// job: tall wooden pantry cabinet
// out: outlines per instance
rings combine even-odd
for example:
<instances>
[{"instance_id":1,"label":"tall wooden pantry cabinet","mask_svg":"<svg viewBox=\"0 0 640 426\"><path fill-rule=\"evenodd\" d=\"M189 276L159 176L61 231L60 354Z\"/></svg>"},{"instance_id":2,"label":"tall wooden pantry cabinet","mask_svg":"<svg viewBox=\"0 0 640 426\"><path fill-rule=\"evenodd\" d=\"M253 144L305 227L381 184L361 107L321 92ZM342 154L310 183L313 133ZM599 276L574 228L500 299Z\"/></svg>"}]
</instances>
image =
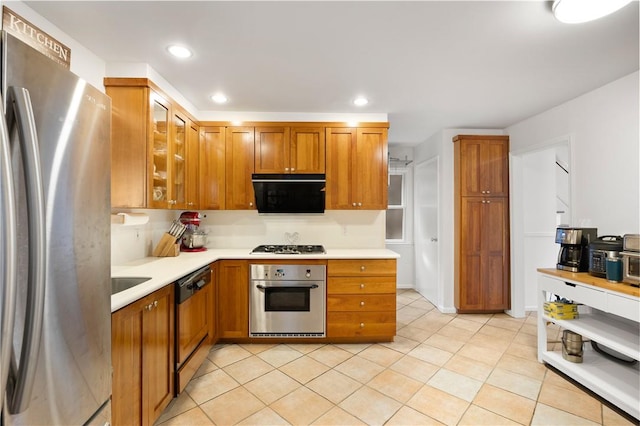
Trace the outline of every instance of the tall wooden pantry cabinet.
<instances>
[{"instance_id":1,"label":"tall wooden pantry cabinet","mask_svg":"<svg viewBox=\"0 0 640 426\"><path fill-rule=\"evenodd\" d=\"M498 312L510 308L509 206L509 182L508 169L509 137L500 135L496 136L478 135L459 135L453 138L454 150L454 287L455 307L459 313L484 312Z\"/></svg>"}]
</instances>

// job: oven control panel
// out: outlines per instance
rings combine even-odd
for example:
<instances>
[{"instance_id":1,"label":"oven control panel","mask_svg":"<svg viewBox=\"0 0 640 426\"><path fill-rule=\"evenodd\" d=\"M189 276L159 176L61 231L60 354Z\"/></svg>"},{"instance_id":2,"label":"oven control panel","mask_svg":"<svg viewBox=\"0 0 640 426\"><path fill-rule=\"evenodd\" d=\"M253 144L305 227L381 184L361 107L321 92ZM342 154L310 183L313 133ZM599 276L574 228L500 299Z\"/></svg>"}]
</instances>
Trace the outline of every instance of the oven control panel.
<instances>
[{"instance_id":1,"label":"oven control panel","mask_svg":"<svg viewBox=\"0 0 640 426\"><path fill-rule=\"evenodd\" d=\"M326 265L273 265L251 264L250 280L284 281L324 281L326 274Z\"/></svg>"}]
</instances>

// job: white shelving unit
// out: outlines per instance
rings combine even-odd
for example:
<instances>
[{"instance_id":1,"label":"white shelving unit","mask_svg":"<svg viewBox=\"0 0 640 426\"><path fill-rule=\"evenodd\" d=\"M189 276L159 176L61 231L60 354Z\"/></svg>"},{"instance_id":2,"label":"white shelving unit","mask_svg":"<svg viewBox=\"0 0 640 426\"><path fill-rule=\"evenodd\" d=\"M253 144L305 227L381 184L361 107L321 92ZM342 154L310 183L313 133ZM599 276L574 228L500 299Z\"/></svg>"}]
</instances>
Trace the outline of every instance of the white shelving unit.
<instances>
[{"instance_id":1,"label":"white shelving unit","mask_svg":"<svg viewBox=\"0 0 640 426\"><path fill-rule=\"evenodd\" d=\"M541 270L538 277L538 360L551 365L636 418L640 420L640 362L633 365L617 362L594 351L589 344L585 344L583 363L574 363L564 359L560 350L548 350L547 340L547 323L555 323L563 329L570 330L583 336L584 340L592 340L630 358L640 361L640 323L637 316L640 311L640 299L632 294L621 293L606 287L593 286L594 278L590 277L584 283L580 278L580 274L568 274L564 277L558 273L550 274ZM559 320L544 315L543 305L545 301L554 300L553 294L584 305L579 318L571 320Z\"/></svg>"}]
</instances>

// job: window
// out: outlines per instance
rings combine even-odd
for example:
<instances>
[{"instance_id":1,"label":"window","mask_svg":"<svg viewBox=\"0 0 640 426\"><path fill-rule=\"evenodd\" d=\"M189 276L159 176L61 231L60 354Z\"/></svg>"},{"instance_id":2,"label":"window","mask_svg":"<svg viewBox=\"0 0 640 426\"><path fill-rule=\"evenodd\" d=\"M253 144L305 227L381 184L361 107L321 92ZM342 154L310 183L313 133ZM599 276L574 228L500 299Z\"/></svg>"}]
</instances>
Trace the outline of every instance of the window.
<instances>
[{"instance_id":1,"label":"window","mask_svg":"<svg viewBox=\"0 0 640 426\"><path fill-rule=\"evenodd\" d=\"M402 171L394 171L389 173L388 198L388 206L386 214L386 238L387 242L400 242L405 240L405 230L406 214L405 186L406 174Z\"/></svg>"}]
</instances>

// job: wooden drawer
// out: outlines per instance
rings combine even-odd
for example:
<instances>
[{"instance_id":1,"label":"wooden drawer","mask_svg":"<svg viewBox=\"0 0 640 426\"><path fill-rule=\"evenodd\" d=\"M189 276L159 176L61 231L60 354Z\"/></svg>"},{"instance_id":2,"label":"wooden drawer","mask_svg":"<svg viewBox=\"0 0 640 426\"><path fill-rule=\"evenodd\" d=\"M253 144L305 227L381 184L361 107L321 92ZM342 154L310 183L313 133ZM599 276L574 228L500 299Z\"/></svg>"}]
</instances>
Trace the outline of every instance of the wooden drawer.
<instances>
[{"instance_id":1,"label":"wooden drawer","mask_svg":"<svg viewBox=\"0 0 640 426\"><path fill-rule=\"evenodd\" d=\"M327 275L330 276L352 276L375 275L379 275L396 276L396 259L355 259L353 260L329 260Z\"/></svg>"},{"instance_id":2,"label":"wooden drawer","mask_svg":"<svg viewBox=\"0 0 640 426\"><path fill-rule=\"evenodd\" d=\"M327 295L327 311L331 312L342 311L357 311L361 312L376 311L390 311L396 309L396 301L394 295Z\"/></svg>"},{"instance_id":3,"label":"wooden drawer","mask_svg":"<svg viewBox=\"0 0 640 426\"><path fill-rule=\"evenodd\" d=\"M375 336L392 336L396 334L395 310L384 312L328 312L327 317L327 338L338 337Z\"/></svg>"},{"instance_id":4,"label":"wooden drawer","mask_svg":"<svg viewBox=\"0 0 640 426\"><path fill-rule=\"evenodd\" d=\"M384 277L362 277L332 277L328 278L327 287L327 294L374 294L387 293L396 295L396 280L395 276Z\"/></svg>"}]
</instances>

